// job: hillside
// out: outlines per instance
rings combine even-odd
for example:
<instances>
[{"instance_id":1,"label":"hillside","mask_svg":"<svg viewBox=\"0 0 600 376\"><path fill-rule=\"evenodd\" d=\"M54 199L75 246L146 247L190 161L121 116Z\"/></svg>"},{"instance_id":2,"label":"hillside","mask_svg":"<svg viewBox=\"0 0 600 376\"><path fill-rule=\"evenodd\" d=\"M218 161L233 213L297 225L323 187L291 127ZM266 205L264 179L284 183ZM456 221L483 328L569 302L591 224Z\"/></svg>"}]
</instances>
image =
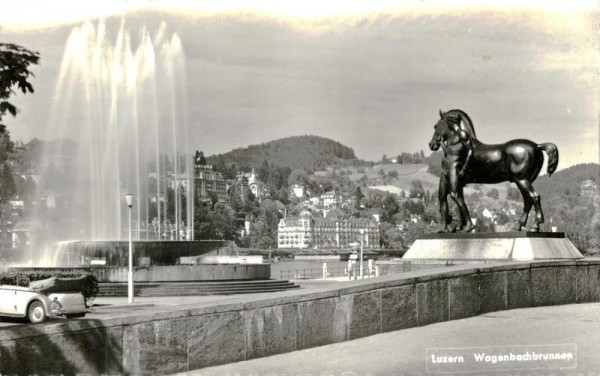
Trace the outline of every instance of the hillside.
<instances>
[{"instance_id":1,"label":"hillside","mask_svg":"<svg viewBox=\"0 0 600 376\"><path fill-rule=\"evenodd\" d=\"M551 176L545 175L539 177L533 185L542 197L550 197L579 196L581 183L586 180L591 180L597 184L600 184L600 165L592 163L576 165L557 172Z\"/></svg>"},{"instance_id":2,"label":"hillside","mask_svg":"<svg viewBox=\"0 0 600 376\"><path fill-rule=\"evenodd\" d=\"M358 161L352 149L337 142L326 138L315 136L295 136L272 141L256 145L251 145L245 148L239 148L224 154L214 155L207 158L208 164L216 164L217 159L227 164L234 164L242 168L258 167L265 161L272 165L276 165L293 169L304 168L308 170L314 170L324 168L331 165L346 165Z\"/></svg>"}]
</instances>

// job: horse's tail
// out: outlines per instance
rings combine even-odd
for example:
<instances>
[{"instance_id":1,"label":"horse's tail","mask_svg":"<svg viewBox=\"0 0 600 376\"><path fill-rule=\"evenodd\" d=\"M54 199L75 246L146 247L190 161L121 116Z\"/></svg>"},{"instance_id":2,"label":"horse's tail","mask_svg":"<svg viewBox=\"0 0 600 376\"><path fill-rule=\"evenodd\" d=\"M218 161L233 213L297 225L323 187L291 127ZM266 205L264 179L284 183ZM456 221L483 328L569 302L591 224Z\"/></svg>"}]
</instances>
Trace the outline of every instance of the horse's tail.
<instances>
[{"instance_id":1,"label":"horse's tail","mask_svg":"<svg viewBox=\"0 0 600 376\"><path fill-rule=\"evenodd\" d=\"M547 173L550 176L555 172L558 165L559 159L559 155L557 146L553 143L543 143L536 146L541 149L547 153L548 157Z\"/></svg>"}]
</instances>

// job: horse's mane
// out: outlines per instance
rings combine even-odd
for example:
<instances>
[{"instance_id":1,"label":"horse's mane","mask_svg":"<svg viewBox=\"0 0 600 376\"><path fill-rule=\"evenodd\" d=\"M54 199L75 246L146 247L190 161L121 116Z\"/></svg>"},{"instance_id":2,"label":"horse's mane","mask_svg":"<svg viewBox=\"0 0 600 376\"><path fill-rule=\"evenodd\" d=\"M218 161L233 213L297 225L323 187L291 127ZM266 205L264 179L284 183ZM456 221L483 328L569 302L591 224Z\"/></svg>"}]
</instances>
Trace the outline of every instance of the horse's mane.
<instances>
[{"instance_id":1,"label":"horse's mane","mask_svg":"<svg viewBox=\"0 0 600 376\"><path fill-rule=\"evenodd\" d=\"M458 109L454 109L446 112L446 114L454 112L454 113L458 113L462 116L461 117L460 127L469 134L472 139L477 139L475 131L472 120L471 119L468 114L467 114L463 111Z\"/></svg>"}]
</instances>

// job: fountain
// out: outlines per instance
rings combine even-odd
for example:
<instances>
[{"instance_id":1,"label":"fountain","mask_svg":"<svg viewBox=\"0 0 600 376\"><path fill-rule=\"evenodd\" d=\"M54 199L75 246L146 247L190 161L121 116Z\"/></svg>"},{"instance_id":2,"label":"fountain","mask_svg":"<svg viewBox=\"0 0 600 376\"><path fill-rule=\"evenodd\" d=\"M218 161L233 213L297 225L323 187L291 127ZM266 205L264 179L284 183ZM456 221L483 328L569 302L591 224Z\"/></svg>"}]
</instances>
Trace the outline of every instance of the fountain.
<instances>
[{"instance_id":1,"label":"fountain","mask_svg":"<svg viewBox=\"0 0 600 376\"><path fill-rule=\"evenodd\" d=\"M66 43L53 99L54 107L47 129L48 142L39 166L40 176L37 193L37 209L35 215L44 224L32 240L31 253L20 262L24 270L79 270L96 274L102 282L126 282L127 242L117 239L126 239L128 231L126 193L134 193L133 218L135 280L144 282L249 279L270 279L270 265L256 265L263 260L238 260L245 265L235 265L235 243L224 241L194 241L193 224L194 185L192 156L189 145L185 83L185 60L181 41L176 32L170 35L164 22L153 32L144 26L133 34L123 20L111 28L110 22L86 23L73 29ZM213 256L209 261L203 262L203 256ZM231 257L225 262L217 257Z\"/></svg>"},{"instance_id":2,"label":"fountain","mask_svg":"<svg viewBox=\"0 0 600 376\"><path fill-rule=\"evenodd\" d=\"M56 139L45 150L40 168L39 202L45 202L37 216L46 219L45 237L42 242L68 238L99 240L124 238L126 227L126 207L123 194L132 192L136 198L133 214L135 239L193 239L193 226L185 226L187 219L193 217L193 200L186 200L185 211L182 205L182 191L193 186L192 165L185 111L186 106L184 93L185 65L181 41L176 33L168 36L166 24L162 23L153 35L143 26L136 35L130 34L123 19L114 38L103 20L95 26L90 22L73 29L66 43L54 96L54 108L48 127L47 139ZM173 207L175 212L167 216L167 206ZM169 197L168 188L175 193ZM168 203L170 197L174 202Z\"/></svg>"}]
</instances>

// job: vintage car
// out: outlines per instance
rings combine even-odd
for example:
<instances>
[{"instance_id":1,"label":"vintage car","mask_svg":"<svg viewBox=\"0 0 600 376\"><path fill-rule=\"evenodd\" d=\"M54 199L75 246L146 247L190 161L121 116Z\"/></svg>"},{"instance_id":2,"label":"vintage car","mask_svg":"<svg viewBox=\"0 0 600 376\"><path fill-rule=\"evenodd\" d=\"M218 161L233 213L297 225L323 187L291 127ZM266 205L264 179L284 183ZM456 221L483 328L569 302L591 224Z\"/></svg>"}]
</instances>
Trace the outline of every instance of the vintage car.
<instances>
[{"instance_id":1,"label":"vintage car","mask_svg":"<svg viewBox=\"0 0 600 376\"><path fill-rule=\"evenodd\" d=\"M54 278L48 280L32 282L29 287L24 287L12 285L0 285L0 316L21 317L27 317L31 323L37 323L44 322L48 317L62 315L68 318L84 317L89 310L86 304L86 300L80 292L73 291L67 291L61 292L56 282L61 280Z\"/></svg>"}]
</instances>

